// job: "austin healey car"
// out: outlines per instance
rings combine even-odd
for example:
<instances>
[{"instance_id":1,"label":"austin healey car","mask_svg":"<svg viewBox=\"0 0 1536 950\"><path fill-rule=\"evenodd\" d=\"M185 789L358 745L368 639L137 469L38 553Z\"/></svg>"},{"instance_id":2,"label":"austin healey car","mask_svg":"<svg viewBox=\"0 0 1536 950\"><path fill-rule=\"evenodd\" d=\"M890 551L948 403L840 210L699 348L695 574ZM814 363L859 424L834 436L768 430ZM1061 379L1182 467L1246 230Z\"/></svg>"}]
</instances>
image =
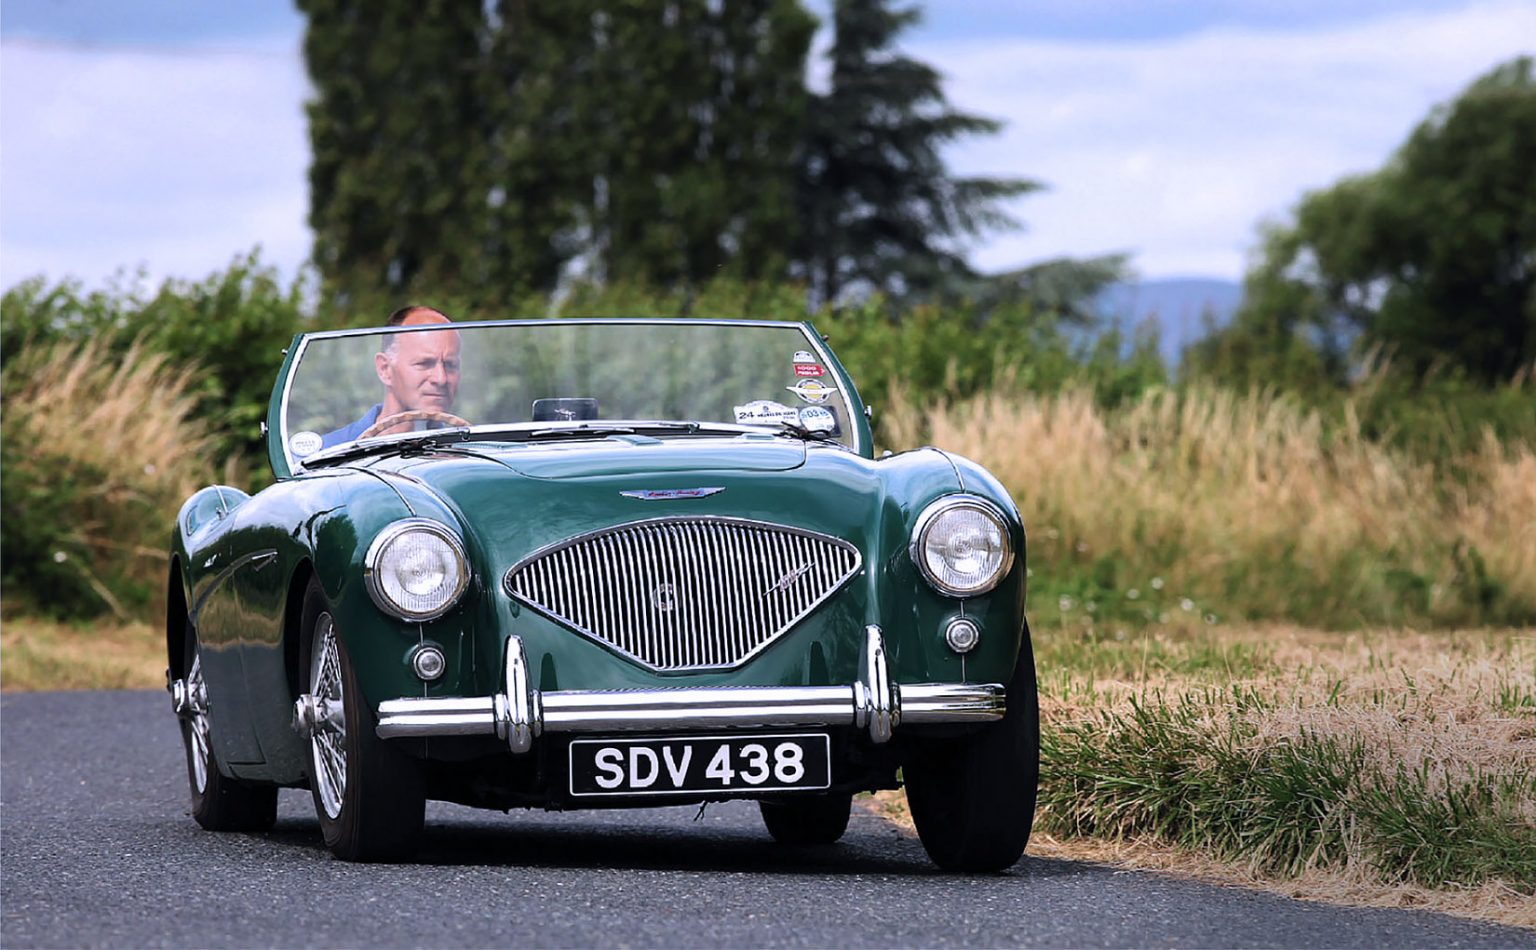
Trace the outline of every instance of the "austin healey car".
<instances>
[{"instance_id":1,"label":"austin healey car","mask_svg":"<svg viewBox=\"0 0 1536 950\"><path fill-rule=\"evenodd\" d=\"M1035 672L1024 612L1024 534L1016 506L1000 483L976 463L934 447L876 455L868 411L848 374L811 324L715 320L566 319L424 325L300 334L286 351L265 422L274 484L253 495L225 485L201 489L179 511L170 557L167 682L184 737L194 819L208 830L270 829L279 787L308 788L327 847L344 860L407 860L421 842L427 799L491 808L587 809L755 800L771 838L794 845L832 844L844 833L855 793L904 786L921 843L940 868L988 872L1015 864L1027 843L1035 805L1039 748Z\"/></svg>"}]
</instances>

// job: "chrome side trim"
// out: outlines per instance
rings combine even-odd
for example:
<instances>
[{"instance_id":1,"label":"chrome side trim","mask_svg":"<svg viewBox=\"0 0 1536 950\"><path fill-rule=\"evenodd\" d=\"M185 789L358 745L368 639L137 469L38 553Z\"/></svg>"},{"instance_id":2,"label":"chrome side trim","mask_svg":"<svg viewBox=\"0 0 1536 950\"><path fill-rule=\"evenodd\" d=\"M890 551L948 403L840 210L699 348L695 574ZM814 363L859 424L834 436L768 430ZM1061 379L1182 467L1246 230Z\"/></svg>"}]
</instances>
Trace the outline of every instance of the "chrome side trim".
<instances>
[{"instance_id":1,"label":"chrome side trim","mask_svg":"<svg viewBox=\"0 0 1536 950\"><path fill-rule=\"evenodd\" d=\"M890 684L879 627L866 628L866 682L837 686L793 687L728 687L540 692L529 688L525 655L519 637L509 637L506 668L509 690L492 696L456 698L402 698L380 702L377 734L383 738L458 735L494 735L506 740L514 754L529 751L533 739L544 733L603 733L644 731L697 732L729 728L764 728L816 726L868 728L872 742L886 742L897 724L986 722L1001 719L1006 709L1006 688L1001 684Z\"/></svg>"}]
</instances>

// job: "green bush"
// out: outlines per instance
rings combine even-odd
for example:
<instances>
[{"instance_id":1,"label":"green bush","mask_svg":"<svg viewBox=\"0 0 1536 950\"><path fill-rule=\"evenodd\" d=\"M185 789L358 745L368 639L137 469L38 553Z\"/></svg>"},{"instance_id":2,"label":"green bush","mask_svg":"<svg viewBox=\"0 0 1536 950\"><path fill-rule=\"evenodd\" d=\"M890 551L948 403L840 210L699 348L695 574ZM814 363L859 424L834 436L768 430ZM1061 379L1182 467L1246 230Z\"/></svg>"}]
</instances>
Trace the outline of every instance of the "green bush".
<instances>
[{"instance_id":1,"label":"green bush","mask_svg":"<svg viewBox=\"0 0 1536 950\"><path fill-rule=\"evenodd\" d=\"M175 366L200 365L205 369L194 384L195 414L215 432L214 458L265 457L265 446L259 434L283 352L294 334L321 324L304 309L305 285L301 279L285 286L274 269L261 263L257 251L236 259L229 268L200 281L166 280L151 294L141 278L120 279L104 289L87 292L77 280L66 280L53 284L36 277L7 290L0 304L0 350L7 364L28 346L93 342L120 356L137 342L147 350L161 354Z\"/></svg>"}]
</instances>

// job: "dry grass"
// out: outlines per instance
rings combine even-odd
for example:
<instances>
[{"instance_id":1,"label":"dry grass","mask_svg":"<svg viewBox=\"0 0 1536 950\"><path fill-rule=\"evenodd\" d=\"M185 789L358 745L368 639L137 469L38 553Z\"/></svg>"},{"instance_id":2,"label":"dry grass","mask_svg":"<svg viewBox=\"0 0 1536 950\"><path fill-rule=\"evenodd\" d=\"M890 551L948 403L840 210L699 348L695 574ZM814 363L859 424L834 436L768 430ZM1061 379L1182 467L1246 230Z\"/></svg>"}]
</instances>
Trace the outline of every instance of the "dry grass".
<instances>
[{"instance_id":1,"label":"dry grass","mask_svg":"<svg viewBox=\"0 0 1536 950\"><path fill-rule=\"evenodd\" d=\"M919 408L896 399L883 424L887 441L898 447L930 442L981 462L1011 490L1031 531L1031 563L1039 580L1058 580L1077 574L1114 575L1116 597L1155 578L1225 617L1284 618L1340 629L1368 623L1469 625L1536 617L1536 455L1528 445L1501 446L1490 436L1478 453L1435 470L1364 437L1351 411L1340 425L1325 426L1319 415L1273 393L1199 389L1188 392L1152 391L1124 409L1106 413L1085 389L1044 396L996 392L956 406Z\"/></svg>"},{"instance_id":2,"label":"dry grass","mask_svg":"<svg viewBox=\"0 0 1536 950\"><path fill-rule=\"evenodd\" d=\"M1036 830L1031 837L1027 855L1036 858L1090 862L1126 869L1178 874L1217 885L1252 887L1292 898L1352 906L1423 910L1520 927L1536 928L1536 909L1530 897L1498 883L1453 890L1434 889L1410 884L1386 885L1372 877L1313 869L1298 876L1282 878L1260 873L1242 862L1221 860L1210 855L1149 839L1119 840L1074 837L1062 838ZM916 835L903 790L876 792L855 802L912 835Z\"/></svg>"},{"instance_id":3,"label":"dry grass","mask_svg":"<svg viewBox=\"0 0 1536 950\"><path fill-rule=\"evenodd\" d=\"M156 598L163 593L169 531L180 503L196 489L211 482L209 427L196 418L195 371L170 367L164 357L133 347L118 355L95 343L25 350L13 356L5 369L6 527L9 533L7 575L36 597L49 598L35 607L59 615L91 615L104 607L120 620L155 615Z\"/></svg>"},{"instance_id":4,"label":"dry grass","mask_svg":"<svg viewBox=\"0 0 1536 950\"><path fill-rule=\"evenodd\" d=\"M138 622L120 623L100 621L84 627L31 618L9 618L0 623L0 687L7 691L163 688L165 661L163 631Z\"/></svg>"},{"instance_id":5,"label":"dry grass","mask_svg":"<svg viewBox=\"0 0 1536 950\"><path fill-rule=\"evenodd\" d=\"M1058 734L1074 724L1105 721L1183 694L1208 702L1218 682L1227 696L1249 690L1267 701L1242 706L1204 704L1198 710L1215 737L1236 714L1251 728L1242 734L1255 752L1322 738L1366 740L1362 772L1374 776L1427 775L1427 785L1407 793L1434 796L1473 775L1492 786L1503 777L1525 792L1513 820L1536 831L1536 630L1435 633L1367 631L1348 635L1277 625L1265 627L1145 631L1138 642L1062 643L1075 635L1060 628L1037 635L1044 730ZM1257 887L1294 897L1367 906L1417 908L1536 928L1536 908L1527 881L1514 885L1499 878L1426 887L1407 873L1383 873L1382 861L1366 836L1345 836L1342 860L1315 860L1290 873L1238 852L1225 857L1215 843L1193 848L1164 836L1136 832L1132 821L1123 835L1103 826L1093 835L1051 834L1064 818L1044 804L1037 818L1030 854L1186 874L1211 881ZM867 808L909 830L911 823L901 791L867 799ZM1217 645L1245 659L1236 665L1210 661ZM1043 789L1062 781L1062 776L1043 774ZM1425 828L1428 838L1457 829Z\"/></svg>"}]
</instances>

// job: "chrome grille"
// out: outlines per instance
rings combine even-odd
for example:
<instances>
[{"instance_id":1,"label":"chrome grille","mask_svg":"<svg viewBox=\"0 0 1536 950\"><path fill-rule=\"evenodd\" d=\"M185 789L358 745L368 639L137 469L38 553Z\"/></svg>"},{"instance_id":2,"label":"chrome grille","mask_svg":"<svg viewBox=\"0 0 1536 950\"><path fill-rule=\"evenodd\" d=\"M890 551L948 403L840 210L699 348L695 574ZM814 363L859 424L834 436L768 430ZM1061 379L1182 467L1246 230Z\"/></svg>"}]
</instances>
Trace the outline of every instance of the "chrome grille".
<instances>
[{"instance_id":1,"label":"chrome grille","mask_svg":"<svg viewBox=\"0 0 1536 950\"><path fill-rule=\"evenodd\" d=\"M781 636L855 575L862 561L856 546L840 539L787 526L724 517L682 517L636 522L574 538L533 555L507 572L506 587L513 598L657 670L678 670L729 667L742 663Z\"/></svg>"}]
</instances>

